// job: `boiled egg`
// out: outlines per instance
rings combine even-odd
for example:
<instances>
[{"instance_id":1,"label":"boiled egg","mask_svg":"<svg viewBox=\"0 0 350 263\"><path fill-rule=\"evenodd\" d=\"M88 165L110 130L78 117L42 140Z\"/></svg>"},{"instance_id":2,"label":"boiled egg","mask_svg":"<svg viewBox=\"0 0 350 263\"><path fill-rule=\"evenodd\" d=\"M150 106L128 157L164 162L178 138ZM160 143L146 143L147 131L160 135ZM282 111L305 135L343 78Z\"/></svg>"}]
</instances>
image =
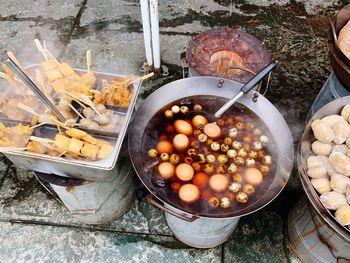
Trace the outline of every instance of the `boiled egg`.
<instances>
[{"instance_id":1,"label":"boiled egg","mask_svg":"<svg viewBox=\"0 0 350 263\"><path fill-rule=\"evenodd\" d=\"M158 165L158 171L162 178L166 180L169 179L174 176L175 172L175 166L169 162L163 162Z\"/></svg>"},{"instance_id":2,"label":"boiled egg","mask_svg":"<svg viewBox=\"0 0 350 263\"><path fill-rule=\"evenodd\" d=\"M220 137L221 135L221 128L215 123L209 123L204 126L204 133L209 137L213 139L216 139Z\"/></svg>"},{"instance_id":3,"label":"boiled egg","mask_svg":"<svg viewBox=\"0 0 350 263\"><path fill-rule=\"evenodd\" d=\"M175 172L178 178L183 181L189 181L193 178L194 174L194 170L192 166L186 163L179 164L176 168Z\"/></svg>"},{"instance_id":4,"label":"boiled egg","mask_svg":"<svg viewBox=\"0 0 350 263\"><path fill-rule=\"evenodd\" d=\"M183 120L176 120L174 123L174 127L177 133L182 134L189 136L192 135L193 131L191 124Z\"/></svg>"},{"instance_id":5,"label":"boiled egg","mask_svg":"<svg viewBox=\"0 0 350 263\"><path fill-rule=\"evenodd\" d=\"M193 179L192 182L197 186L200 188L205 188L207 185L209 181L209 178L207 174L203 172L199 172L195 174Z\"/></svg>"},{"instance_id":6,"label":"boiled egg","mask_svg":"<svg viewBox=\"0 0 350 263\"><path fill-rule=\"evenodd\" d=\"M244 176L246 183L253 185L259 185L263 180L263 175L260 170L259 170L255 168L249 168L244 172Z\"/></svg>"},{"instance_id":7,"label":"boiled egg","mask_svg":"<svg viewBox=\"0 0 350 263\"><path fill-rule=\"evenodd\" d=\"M214 174L214 175L210 177L209 181L209 185L212 190L217 192L221 192L226 190L228 188L229 184L229 180L225 175L221 174Z\"/></svg>"},{"instance_id":8,"label":"boiled egg","mask_svg":"<svg viewBox=\"0 0 350 263\"><path fill-rule=\"evenodd\" d=\"M208 121L204 116L200 115L196 115L192 120L192 124L194 128L195 127L197 129L201 128L199 127L202 126L203 126L207 124L208 122Z\"/></svg>"},{"instance_id":9,"label":"boiled egg","mask_svg":"<svg viewBox=\"0 0 350 263\"><path fill-rule=\"evenodd\" d=\"M168 141L162 141L158 142L158 143L156 147L156 151L157 149L158 153L162 154L163 153L171 154L173 151L173 145Z\"/></svg>"},{"instance_id":10,"label":"boiled egg","mask_svg":"<svg viewBox=\"0 0 350 263\"><path fill-rule=\"evenodd\" d=\"M181 200L187 203L192 203L198 200L200 196L200 191L198 187L196 185L192 184L186 184L182 186L181 187L178 193Z\"/></svg>"},{"instance_id":11,"label":"boiled egg","mask_svg":"<svg viewBox=\"0 0 350 263\"><path fill-rule=\"evenodd\" d=\"M173 144L176 150L181 151L186 151L188 149L189 145L189 140L187 136L183 134L178 134L174 137L173 142Z\"/></svg>"}]
</instances>

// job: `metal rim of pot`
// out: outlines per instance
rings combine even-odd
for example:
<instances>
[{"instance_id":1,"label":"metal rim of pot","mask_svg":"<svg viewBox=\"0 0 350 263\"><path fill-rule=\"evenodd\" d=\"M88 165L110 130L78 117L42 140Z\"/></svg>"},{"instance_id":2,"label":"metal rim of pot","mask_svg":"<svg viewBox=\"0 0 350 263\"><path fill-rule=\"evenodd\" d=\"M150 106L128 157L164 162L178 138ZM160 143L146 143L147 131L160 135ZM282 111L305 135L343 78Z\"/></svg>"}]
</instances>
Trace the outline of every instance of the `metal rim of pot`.
<instances>
[{"instance_id":1,"label":"metal rim of pot","mask_svg":"<svg viewBox=\"0 0 350 263\"><path fill-rule=\"evenodd\" d=\"M278 110L262 95L258 95L256 91L251 91L237 102L242 104L257 115L263 121L274 137L275 142L277 137L283 136L283 143L278 143L279 149L283 155L278 155L278 162L275 177L269 188L261 198L252 205L254 208L248 211L244 211L239 214L228 214L221 217L215 217L191 211L187 211L177 204L170 202L157 194L145 181L143 177L143 161L141 155L142 138L146 126L156 113L160 111L163 107L181 99L185 100L190 97L207 96L219 97L226 100L234 96L243 85L233 80L225 80L219 89L217 85L220 79L216 77L194 77L190 78L177 80L163 86L151 94L143 103L139 108L132 121L129 130L129 152L133 166L139 178L152 195L148 197L152 204L186 221L193 221L200 217L207 218L231 218L240 217L254 212L264 207L277 197L287 183L293 166L294 154L292 137L289 129L285 121ZM175 208L183 212L183 214L179 214L174 211L164 208L164 204ZM262 200L265 195L271 195L268 200ZM271 186L278 187L272 191ZM259 96L258 101L253 99ZM282 133L278 134L277 129Z\"/></svg>"},{"instance_id":2,"label":"metal rim of pot","mask_svg":"<svg viewBox=\"0 0 350 263\"><path fill-rule=\"evenodd\" d=\"M307 168L306 161L308 156L305 156L311 152L311 142L307 139L314 136L311 132L311 123L315 120L333 114L338 114L344 106L350 104L350 96L346 96L333 101L327 104L318 110L310 120L306 126L302 135L300 141L297 154L297 160L299 175L302 185L310 202L319 215L322 217L327 224L344 238L350 242L350 233L346 226L342 226L335 218L328 209L325 208L321 202L318 194L312 185L310 180L307 174Z\"/></svg>"},{"instance_id":3,"label":"metal rim of pot","mask_svg":"<svg viewBox=\"0 0 350 263\"><path fill-rule=\"evenodd\" d=\"M350 66L345 62L348 60L342 52L337 50L335 47L332 30L331 27L328 31L328 41L329 57L332 68L340 82L350 91L350 80L349 82L350 74ZM340 31L350 18L350 4L348 4L338 11L338 12L333 20L331 20L335 27L336 32L338 35Z\"/></svg>"}]
</instances>

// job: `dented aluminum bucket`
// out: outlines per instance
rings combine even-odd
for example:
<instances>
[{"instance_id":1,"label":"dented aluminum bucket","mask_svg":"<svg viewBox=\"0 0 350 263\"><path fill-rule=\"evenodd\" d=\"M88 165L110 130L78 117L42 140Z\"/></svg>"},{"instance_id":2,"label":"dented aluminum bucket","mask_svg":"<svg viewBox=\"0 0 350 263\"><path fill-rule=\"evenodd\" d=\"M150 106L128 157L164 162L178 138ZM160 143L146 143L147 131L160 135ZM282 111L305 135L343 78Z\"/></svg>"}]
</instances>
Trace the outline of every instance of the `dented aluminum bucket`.
<instances>
[{"instance_id":1,"label":"dented aluminum bucket","mask_svg":"<svg viewBox=\"0 0 350 263\"><path fill-rule=\"evenodd\" d=\"M125 158L119 174L110 182L94 182L76 179L67 178L50 175L36 174L42 180L48 182L59 198L75 219L84 223L91 224L103 224L111 221L119 217L125 213L134 201L136 189L135 178L129 160Z\"/></svg>"},{"instance_id":2,"label":"dented aluminum bucket","mask_svg":"<svg viewBox=\"0 0 350 263\"><path fill-rule=\"evenodd\" d=\"M165 212L165 217L168 225L178 240L190 246L198 248L212 248L217 246L227 241L228 240L238 224L240 217L234 218L204 218L202 217L190 222L177 217L169 213ZM164 206L175 211L179 214L185 213L168 205Z\"/></svg>"},{"instance_id":3,"label":"dented aluminum bucket","mask_svg":"<svg viewBox=\"0 0 350 263\"><path fill-rule=\"evenodd\" d=\"M346 239L331 227L329 225L323 217L319 215L312 205L310 204L305 195L304 194L290 212L288 218L288 231L289 243L292 250L299 258L302 262L309 263L331 263L350 262L350 241Z\"/></svg>"}]
</instances>

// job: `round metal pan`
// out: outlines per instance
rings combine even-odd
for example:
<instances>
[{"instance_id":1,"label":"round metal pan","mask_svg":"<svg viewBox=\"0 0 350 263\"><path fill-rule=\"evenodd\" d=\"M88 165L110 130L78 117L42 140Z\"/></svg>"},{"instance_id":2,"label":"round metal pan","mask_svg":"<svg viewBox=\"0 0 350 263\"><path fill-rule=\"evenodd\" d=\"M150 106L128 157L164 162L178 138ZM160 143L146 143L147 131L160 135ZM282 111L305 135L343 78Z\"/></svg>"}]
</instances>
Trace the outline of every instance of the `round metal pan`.
<instances>
[{"instance_id":1,"label":"round metal pan","mask_svg":"<svg viewBox=\"0 0 350 263\"><path fill-rule=\"evenodd\" d=\"M214 68L211 62L217 52L231 52L241 59L242 63L241 67L235 64L233 74L229 69L225 78L237 81L241 83L245 83L255 74L271 62L271 57L263 42L262 42L254 36L244 31L229 27L224 27L209 30L198 34L189 42L186 53L191 75L194 76L212 76L219 77L223 75L222 69ZM222 57L220 54L220 61L226 60ZM232 59L230 63L232 67ZM226 67L221 63L224 68Z\"/></svg>"},{"instance_id":2,"label":"round metal pan","mask_svg":"<svg viewBox=\"0 0 350 263\"><path fill-rule=\"evenodd\" d=\"M311 129L311 124L314 120L318 119L334 114L339 114L344 106L350 104L350 95L336 100L331 102L327 104L316 112L307 125L302 135L300 142L297 156L297 160L299 173L300 178L305 191L311 203L317 212L327 223L331 227L345 238L350 242L350 230L345 226L341 225L330 211L324 207L319 198L319 195L316 191L312 185L310 180L307 174L307 158L311 155L313 155L311 148L312 142L316 140Z\"/></svg>"},{"instance_id":3,"label":"round metal pan","mask_svg":"<svg viewBox=\"0 0 350 263\"><path fill-rule=\"evenodd\" d=\"M129 130L129 152L134 167L139 177L148 190L160 201L184 212L195 216L213 218L229 218L242 216L253 212L263 207L272 201L282 190L288 181L293 164L293 140L289 129L285 121L277 109L264 97L260 94L256 101L253 97L257 95L257 91L251 91L246 95L240 98L236 104L245 107L255 114L265 125L268 129L276 145L276 165L275 174L271 175L273 179L259 199L241 206L237 209L233 210L226 210L219 213L200 209L194 205L188 205L181 202L170 193L166 193L152 183L150 173L145 171L142 156L143 148L143 138L146 127L156 114L176 102L189 103L193 100L206 98L217 102L211 110L214 112L227 100L237 94L242 86L240 83L229 80L225 80L221 88L218 88L219 78L213 77L193 77L172 82L162 87L150 95L140 107L134 117Z\"/></svg>"}]
</instances>

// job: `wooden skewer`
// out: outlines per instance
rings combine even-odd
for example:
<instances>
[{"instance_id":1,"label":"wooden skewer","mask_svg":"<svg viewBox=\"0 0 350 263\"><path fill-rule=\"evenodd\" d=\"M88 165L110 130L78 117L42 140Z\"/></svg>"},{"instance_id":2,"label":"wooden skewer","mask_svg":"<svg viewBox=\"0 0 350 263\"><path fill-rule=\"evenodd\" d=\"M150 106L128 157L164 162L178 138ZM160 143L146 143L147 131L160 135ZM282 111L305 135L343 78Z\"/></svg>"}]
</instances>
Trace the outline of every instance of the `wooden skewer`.
<instances>
[{"instance_id":1,"label":"wooden skewer","mask_svg":"<svg viewBox=\"0 0 350 263\"><path fill-rule=\"evenodd\" d=\"M91 51L89 50L86 51L86 56L87 70L89 73L91 70Z\"/></svg>"},{"instance_id":2,"label":"wooden skewer","mask_svg":"<svg viewBox=\"0 0 350 263\"><path fill-rule=\"evenodd\" d=\"M18 65L16 66L19 66L23 71L23 69L20 64L13 52L9 51L7 51L7 55L10 59L11 58L12 61Z\"/></svg>"},{"instance_id":3,"label":"wooden skewer","mask_svg":"<svg viewBox=\"0 0 350 263\"><path fill-rule=\"evenodd\" d=\"M99 116L103 116L102 115L95 107L94 104L86 95L82 94L81 96L84 103L91 107Z\"/></svg>"},{"instance_id":4,"label":"wooden skewer","mask_svg":"<svg viewBox=\"0 0 350 263\"><path fill-rule=\"evenodd\" d=\"M91 89L91 92L96 94L101 95L101 92L97 90Z\"/></svg>"},{"instance_id":5,"label":"wooden skewer","mask_svg":"<svg viewBox=\"0 0 350 263\"><path fill-rule=\"evenodd\" d=\"M43 80L42 76L39 70L37 68L35 71L36 74L36 78L39 84L39 85L43 91L45 96L52 101L49 95L48 94L47 90L45 86L45 84Z\"/></svg>"},{"instance_id":6,"label":"wooden skewer","mask_svg":"<svg viewBox=\"0 0 350 263\"><path fill-rule=\"evenodd\" d=\"M31 129L34 129L43 125L47 124L47 122L42 122L44 123L40 123L36 125L31 127Z\"/></svg>"},{"instance_id":7,"label":"wooden skewer","mask_svg":"<svg viewBox=\"0 0 350 263\"><path fill-rule=\"evenodd\" d=\"M54 140L47 139L35 136L30 136L29 140L30 139L32 141L36 141L46 145L47 144L54 143Z\"/></svg>"},{"instance_id":8,"label":"wooden skewer","mask_svg":"<svg viewBox=\"0 0 350 263\"><path fill-rule=\"evenodd\" d=\"M154 72L152 72L136 79L131 81L129 84L129 85L139 81L141 81L151 77L154 75Z\"/></svg>"},{"instance_id":9,"label":"wooden skewer","mask_svg":"<svg viewBox=\"0 0 350 263\"><path fill-rule=\"evenodd\" d=\"M109 85L106 79L102 79L102 86L105 90L106 89L110 86Z\"/></svg>"},{"instance_id":10,"label":"wooden skewer","mask_svg":"<svg viewBox=\"0 0 350 263\"><path fill-rule=\"evenodd\" d=\"M10 77L6 74L2 72L0 72L0 77L6 79L6 80L10 80Z\"/></svg>"},{"instance_id":11,"label":"wooden skewer","mask_svg":"<svg viewBox=\"0 0 350 263\"><path fill-rule=\"evenodd\" d=\"M0 77L1 77L8 80L11 86L15 88L17 91L23 95L24 92L25 94L25 90L19 86L16 82L16 80L20 81L22 84L23 82L19 80L14 78L14 74L13 73L8 67L6 64L3 64L2 67L5 72L5 73L0 72Z\"/></svg>"},{"instance_id":12,"label":"wooden skewer","mask_svg":"<svg viewBox=\"0 0 350 263\"><path fill-rule=\"evenodd\" d=\"M60 126L56 124L57 128L60 134L61 133L62 133Z\"/></svg>"},{"instance_id":13,"label":"wooden skewer","mask_svg":"<svg viewBox=\"0 0 350 263\"><path fill-rule=\"evenodd\" d=\"M31 108L21 103L19 103L17 104L20 109L21 107L21 109L26 111L38 117L39 117L41 116L37 113Z\"/></svg>"},{"instance_id":14,"label":"wooden skewer","mask_svg":"<svg viewBox=\"0 0 350 263\"><path fill-rule=\"evenodd\" d=\"M67 151L63 151L62 153L57 156L60 157L61 157L67 153Z\"/></svg>"},{"instance_id":15,"label":"wooden skewer","mask_svg":"<svg viewBox=\"0 0 350 263\"><path fill-rule=\"evenodd\" d=\"M63 123L54 118L51 117L51 120L56 124L64 128L65 129L69 130L70 128Z\"/></svg>"},{"instance_id":16,"label":"wooden skewer","mask_svg":"<svg viewBox=\"0 0 350 263\"><path fill-rule=\"evenodd\" d=\"M81 102L84 103L85 103L83 100L71 93L65 90L64 89L64 93L65 93L76 100Z\"/></svg>"},{"instance_id":17,"label":"wooden skewer","mask_svg":"<svg viewBox=\"0 0 350 263\"><path fill-rule=\"evenodd\" d=\"M87 108L85 105L78 100L74 99L74 101L80 105L81 107L86 108Z\"/></svg>"},{"instance_id":18,"label":"wooden skewer","mask_svg":"<svg viewBox=\"0 0 350 263\"><path fill-rule=\"evenodd\" d=\"M41 52L44 57L44 58L47 62L48 58L47 55L39 40L38 39L34 39L34 42L36 46L39 51L40 52Z\"/></svg>"},{"instance_id":19,"label":"wooden skewer","mask_svg":"<svg viewBox=\"0 0 350 263\"><path fill-rule=\"evenodd\" d=\"M73 105L69 104L68 104L71 109L81 118L84 119L84 117L75 109Z\"/></svg>"},{"instance_id":20,"label":"wooden skewer","mask_svg":"<svg viewBox=\"0 0 350 263\"><path fill-rule=\"evenodd\" d=\"M8 77L13 78L14 74L13 73L10 69L6 64L2 64L2 68L4 71L8 76Z\"/></svg>"},{"instance_id":21,"label":"wooden skewer","mask_svg":"<svg viewBox=\"0 0 350 263\"><path fill-rule=\"evenodd\" d=\"M55 57L46 47L46 42L45 40L43 41L44 45L44 49L47 54L57 65L60 65L59 61L55 58Z\"/></svg>"}]
</instances>

